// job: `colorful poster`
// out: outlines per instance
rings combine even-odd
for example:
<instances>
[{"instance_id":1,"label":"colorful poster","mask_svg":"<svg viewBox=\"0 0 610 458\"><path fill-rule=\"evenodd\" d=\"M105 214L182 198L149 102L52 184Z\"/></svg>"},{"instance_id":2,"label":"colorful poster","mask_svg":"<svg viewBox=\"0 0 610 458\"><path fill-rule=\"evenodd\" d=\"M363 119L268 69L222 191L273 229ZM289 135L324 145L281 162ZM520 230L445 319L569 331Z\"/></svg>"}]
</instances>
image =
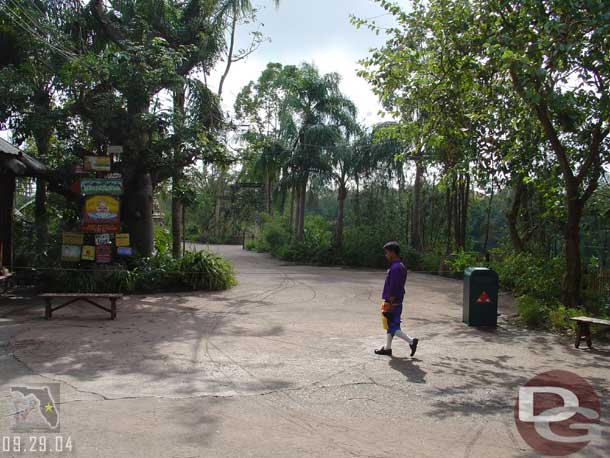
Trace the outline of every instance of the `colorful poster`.
<instances>
[{"instance_id":1,"label":"colorful poster","mask_svg":"<svg viewBox=\"0 0 610 458\"><path fill-rule=\"evenodd\" d=\"M84 170L89 171L100 171L111 172L111 158L108 156L86 156L84 159Z\"/></svg>"},{"instance_id":2,"label":"colorful poster","mask_svg":"<svg viewBox=\"0 0 610 458\"><path fill-rule=\"evenodd\" d=\"M117 255L122 256L131 256L133 255L133 251L131 247L118 247L117 250Z\"/></svg>"},{"instance_id":3,"label":"colorful poster","mask_svg":"<svg viewBox=\"0 0 610 458\"><path fill-rule=\"evenodd\" d=\"M95 246L86 245L82 247L81 259L87 261L94 261L96 253L95 252Z\"/></svg>"},{"instance_id":4,"label":"colorful poster","mask_svg":"<svg viewBox=\"0 0 610 458\"><path fill-rule=\"evenodd\" d=\"M84 241L84 234L82 233L68 232L63 232L62 235L62 243L65 245L83 245Z\"/></svg>"},{"instance_id":5,"label":"colorful poster","mask_svg":"<svg viewBox=\"0 0 610 458\"><path fill-rule=\"evenodd\" d=\"M103 234L96 234L95 237L95 244L96 246L103 245L110 245L111 243L111 239L110 234L106 233L101 233Z\"/></svg>"},{"instance_id":6,"label":"colorful poster","mask_svg":"<svg viewBox=\"0 0 610 458\"><path fill-rule=\"evenodd\" d=\"M84 224L114 224L119 223L119 201L117 198L110 196L91 196L86 199L85 204Z\"/></svg>"},{"instance_id":7,"label":"colorful poster","mask_svg":"<svg viewBox=\"0 0 610 458\"><path fill-rule=\"evenodd\" d=\"M120 224L83 224L81 227L81 231L85 233L116 233L121 232L121 228Z\"/></svg>"},{"instance_id":8,"label":"colorful poster","mask_svg":"<svg viewBox=\"0 0 610 458\"><path fill-rule=\"evenodd\" d=\"M130 237L129 233L122 233L120 234L116 234L115 239L117 248L118 247L128 247L130 244Z\"/></svg>"},{"instance_id":9,"label":"colorful poster","mask_svg":"<svg viewBox=\"0 0 610 458\"><path fill-rule=\"evenodd\" d=\"M111 263L112 261L112 253L111 246L107 245L101 245L95 247L96 253L96 262L101 264L106 263Z\"/></svg>"},{"instance_id":10,"label":"colorful poster","mask_svg":"<svg viewBox=\"0 0 610 458\"><path fill-rule=\"evenodd\" d=\"M123 188L123 184L121 180L113 179L82 179L80 185L80 190L83 195L118 195L122 194Z\"/></svg>"},{"instance_id":11,"label":"colorful poster","mask_svg":"<svg viewBox=\"0 0 610 458\"><path fill-rule=\"evenodd\" d=\"M75 245L62 245L62 258L61 256L62 261L71 262L76 262L80 261L81 257L81 246Z\"/></svg>"}]
</instances>

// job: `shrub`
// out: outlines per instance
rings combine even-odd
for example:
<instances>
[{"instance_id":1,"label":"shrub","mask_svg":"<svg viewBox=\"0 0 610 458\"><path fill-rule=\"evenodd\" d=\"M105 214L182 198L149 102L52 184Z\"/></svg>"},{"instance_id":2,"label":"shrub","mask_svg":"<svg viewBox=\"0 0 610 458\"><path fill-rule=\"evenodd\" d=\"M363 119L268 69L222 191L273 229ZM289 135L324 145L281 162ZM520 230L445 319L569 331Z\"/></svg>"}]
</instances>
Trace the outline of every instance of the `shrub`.
<instances>
[{"instance_id":1,"label":"shrub","mask_svg":"<svg viewBox=\"0 0 610 458\"><path fill-rule=\"evenodd\" d=\"M225 259L207 251L201 251L196 253L186 253L182 259L177 260L166 254L156 254L150 257L135 259L130 266L115 265L108 269L101 268L85 270L64 270L58 269L47 274L46 282L50 290L56 292L111 293L152 293L170 291L199 290L214 291L227 289L236 284L232 265Z\"/></svg>"},{"instance_id":2,"label":"shrub","mask_svg":"<svg viewBox=\"0 0 610 458\"><path fill-rule=\"evenodd\" d=\"M541 256L529 253L517 253L511 252L505 253L498 250L494 250L490 266L497 271L502 286L513 291L516 295L526 295L537 298L546 303L556 302L560 297L564 263L561 257L546 259Z\"/></svg>"},{"instance_id":3,"label":"shrub","mask_svg":"<svg viewBox=\"0 0 610 458\"><path fill-rule=\"evenodd\" d=\"M464 271L469 267L478 267L483 264L478 260L478 253L474 252L467 252L463 250L454 253L445 261L447 266L450 270L453 273L457 276L461 277Z\"/></svg>"},{"instance_id":4,"label":"shrub","mask_svg":"<svg viewBox=\"0 0 610 458\"><path fill-rule=\"evenodd\" d=\"M166 254L171 252L172 244L172 236L168 230L160 226L156 226L154 230L154 246L156 254Z\"/></svg>"},{"instance_id":5,"label":"shrub","mask_svg":"<svg viewBox=\"0 0 610 458\"><path fill-rule=\"evenodd\" d=\"M526 326L537 327L544 325L547 320L547 311L546 307L542 302L535 298L530 296L523 296L518 298L516 304L520 318Z\"/></svg>"}]
</instances>

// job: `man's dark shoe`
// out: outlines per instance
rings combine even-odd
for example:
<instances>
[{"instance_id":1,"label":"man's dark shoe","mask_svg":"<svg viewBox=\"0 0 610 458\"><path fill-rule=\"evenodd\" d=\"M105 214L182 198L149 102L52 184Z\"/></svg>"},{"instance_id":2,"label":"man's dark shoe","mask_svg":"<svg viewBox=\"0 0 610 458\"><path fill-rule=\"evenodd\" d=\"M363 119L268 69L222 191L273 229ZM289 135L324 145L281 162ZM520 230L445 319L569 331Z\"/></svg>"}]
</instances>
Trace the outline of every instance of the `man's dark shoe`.
<instances>
[{"instance_id":1,"label":"man's dark shoe","mask_svg":"<svg viewBox=\"0 0 610 458\"><path fill-rule=\"evenodd\" d=\"M413 341L413 343L409 345L411 349L411 355L409 356L414 356L416 352L419 340L416 338L414 338Z\"/></svg>"},{"instance_id":2,"label":"man's dark shoe","mask_svg":"<svg viewBox=\"0 0 610 458\"><path fill-rule=\"evenodd\" d=\"M386 347L381 347L383 348L374 351L375 354L380 355L392 356L392 350L390 349L388 350L384 348Z\"/></svg>"}]
</instances>

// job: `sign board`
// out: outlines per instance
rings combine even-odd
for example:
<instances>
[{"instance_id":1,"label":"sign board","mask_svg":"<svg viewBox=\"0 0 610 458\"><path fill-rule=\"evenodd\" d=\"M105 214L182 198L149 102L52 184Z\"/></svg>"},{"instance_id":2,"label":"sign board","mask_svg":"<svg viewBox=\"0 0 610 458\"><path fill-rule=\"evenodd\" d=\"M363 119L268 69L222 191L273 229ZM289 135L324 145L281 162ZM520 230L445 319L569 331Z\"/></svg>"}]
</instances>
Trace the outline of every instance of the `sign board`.
<instances>
[{"instance_id":1,"label":"sign board","mask_svg":"<svg viewBox=\"0 0 610 458\"><path fill-rule=\"evenodd\" d=\"M62 255L61 257L62 261L71 262L76 262L80 261L81 257L81 246L75 245L62 245Z\"/></svg>"},{"instance_id":2,"label":"sign board","mask_svg":"<svg viewBox=\"0 0 610 458\"><path fill-rule=\"evenodd\" d=\"M84 159L84 170L89 171L100 171L111 172L111 160L110 156L86 156Z\"/></svg>"},{"instance_id":3,"label":"sign board","mask_svg":"<svg viewBox=\"0 0 610 458\"><path fill-rule=\"evenodd\" d=\"M85 233L116 233L121 232L121 228L120 224L83 224L81 227L81 231Z\"/></svg>"},{"instance_id":4,"label":"sign board","mask_svg":"<svg viewBox=\"0 0 610 458\"><path fill-rule=\"evenodd\" d=\"M82 179L80 185L81 193L87 195L118 195L122 194L123 188L123 184L121 180L113 179Z\"/></svg>"},{"instance_id":5,"label":"sign board","mask_svg":"<svg viewBox=\"0 0 610 458\"><path fill-rule=\"evenodd\" d=\"M117 255L122 256L131 256L133 255L133 251L131 247L118 247L117 250Z\"/></svg>"},{"instance_id":6,"label":"sign board","mask_svg":"<svg viewBox=\"0 0 610 458\"><path fill-rule=\"evenodd\" d=\"M84 233L64 232L62 234L62 243L65 245L83 245L84 241Z\"/></svg>"},{"instance_id":7,"label":"sign board","mask_svg":"<svg viewBox=\"0 0 610 458\"><path fill-rule=\"evenodd\" d=\"M82 260L89 261L94 261L96 253L95 252L95 246L86 245L82 247L81 258Z\"/></svg>"},{"instance_id":8,"label":"sign board","mask_svg":"<svg viewBox=\"0 0 610 458\"><path fill-rule=\"evenodd\" d=\"M96 234L95 237L95 244L96 246L103 245L111 245L111 239L110 234L106 233L101 233L103 234Z\"/></svg>"},{"instance_id":9,"label":"sign board","mask_svg":"<svg viewBox=\"0 0 610 458\"><path fill-rule=\"evenodd\" d=\"M118 247L128 247L130 244L130 234L128 233L122 233L120 234L116 234L115 239L117 248Z\"/></svg>"},{"instance_id":10,"label":"sign board","mask_svg":"<svg viewBox=\"0 0 610 458\"><path fill-rule=\"evenodd\" d=\"M118 180L122 180L122 174L120 173L110 173L105 175L105 178L108 179Z\"/></svg>"},{"instance_id":11,"label":"sign board","mask_svg":"<svg viewBox=\"0 0 610 458\"><path fill-rule=\"evenodd\" d=\"M112 251L111 246L107 245L101 245L95 247L96 253L96 262L101 264L112 263Z\"/></svg>"},{"instance_id":12,"label":"sign board","mask_svg":"<svg viewBox=\"0 0 610 458\"><path fill-rule=\"evenodd\" d=\"M107 151L109 155L119 155L123 153L123 146L117 145L109 145Z\"/></svg>"},{"instance_id":13,"label":"sign board","mask_svg":"<svg viewBox=\"0 0 610 458\"><path fill-rule=\"evenodd\" d=\"M92 196L87 198L85 202L84 223L87 224L115 224L119 223L119 201L117 198L110 196Z\"/></svg>"}]
</instances>

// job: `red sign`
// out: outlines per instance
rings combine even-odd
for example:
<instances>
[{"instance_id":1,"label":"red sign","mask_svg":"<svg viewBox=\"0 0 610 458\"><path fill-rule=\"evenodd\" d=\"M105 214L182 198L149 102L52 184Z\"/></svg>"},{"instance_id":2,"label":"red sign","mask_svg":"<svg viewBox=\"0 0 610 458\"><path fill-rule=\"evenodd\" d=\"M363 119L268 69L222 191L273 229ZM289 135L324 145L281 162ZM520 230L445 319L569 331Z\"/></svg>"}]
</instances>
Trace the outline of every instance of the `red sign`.
<instances>
[{"instance_id":1,"label":"red sign","mask_svg":"<svg viewBox=\"0 0 610 458\"><path fill-rule=\"evenodd\" d=\"M118 224L83 224L81 227L81 232L88 233L117 233L121 232L121 226Z\"/></svg>"},{"instance_id":2,"label":"red sign","mask_svg":"<svg viewBox=\"0 0 610 458\"><path fill-rule=\"evenodd\" d=\"M98 245L100 246L96 246L96 262L99 263L111 263L112 261L112 250L111 246L107 245Z\"/></svg>"},{"instance_id":3,"label":"red sign","mask_svg":"<svg viewBox=\"0 0 610 458\"><path fill-rule=\"evenodd\" d=\"M485 303L490 303L492 302L488 294L484 291L483 291L478 299L476 303L480 304Z\"/></svg>"}]
</instances>

